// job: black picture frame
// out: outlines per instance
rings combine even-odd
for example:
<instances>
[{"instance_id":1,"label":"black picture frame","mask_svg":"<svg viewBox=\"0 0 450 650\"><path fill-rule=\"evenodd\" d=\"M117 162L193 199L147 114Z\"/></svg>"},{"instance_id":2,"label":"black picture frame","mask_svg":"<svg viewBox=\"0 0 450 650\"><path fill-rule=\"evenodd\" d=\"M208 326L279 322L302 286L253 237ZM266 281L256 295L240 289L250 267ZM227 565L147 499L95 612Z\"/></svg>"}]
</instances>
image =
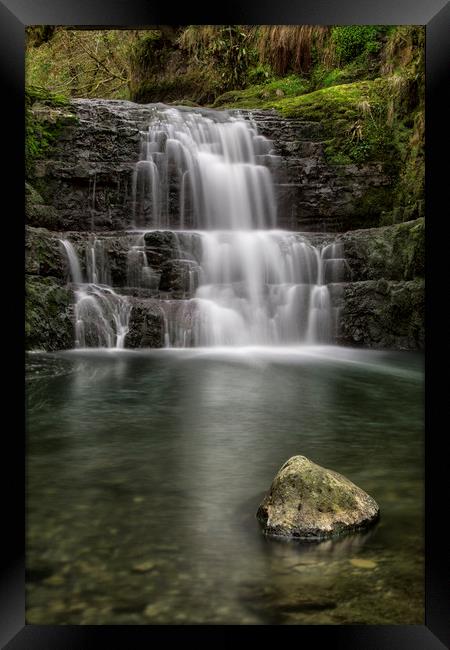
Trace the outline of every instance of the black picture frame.
<instances>
[{"instance_id":1,"label":"black picture frame","mask_svg":"<svg viewBox=\"0 0 450 650\"><path fill-rule=\"evenodd\" d=\"M347 625L276 627L279 640L293 633L296 643L326 644L336 649L391 650L438 650L450 645L450 546L443 531L449 511L448 458L443 452L447 431L439 419L441 413L446 414L447 390L445 381L448 365L448 318L439 311L445 286L445 267L448 237L448 201L445 196L448 183L448 104L445 93L450 65L450 6L442 0L413 1L407 0L347 0L331 4L328 0L304 0L295 4L288 0L267 3L262 0L240 4L228 2L205 11L189 2L176 11L170 4L146 0L24 0L0 0L0 57L3 121L2 135L4 168L1 177L3 182L2 205L9 198L9 207L3 214L9 236L2 241L9 254L6 292L8 309L4 311L6 351L11 356L4 372L7 379L5 416L9 411L11 424L4 428L2 439L7 444L2 457L12 472L4 488L4 549L0 578L0 642L10 650L93 648L119 646L133 648L147 646L161 635L168 641L189 640L192 634L213 641L219 632L224 641L237 633L244 640L252 640L267 630L252 626L225 626L218 631L215 626L49 626L25 625L25 508L25 425L24 390L24 306L23 302L24 242L24 32L26 25L40 24L142 27L158 24L203 24L417 24L426 25L426 309L426 433L425 442L426 472L426 531L425 626L373 626Z\"/></svg>"}]
</instances>

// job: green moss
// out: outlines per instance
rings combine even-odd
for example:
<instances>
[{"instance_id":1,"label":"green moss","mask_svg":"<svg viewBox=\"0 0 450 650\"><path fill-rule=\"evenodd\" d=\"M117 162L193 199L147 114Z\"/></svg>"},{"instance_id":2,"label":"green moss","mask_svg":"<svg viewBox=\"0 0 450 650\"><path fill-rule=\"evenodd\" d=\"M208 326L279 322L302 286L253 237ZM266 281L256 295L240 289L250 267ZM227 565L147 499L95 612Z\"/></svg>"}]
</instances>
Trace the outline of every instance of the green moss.
<instances>
[{"instance_id":1,"label":"green moss","mask_svg":"<svg viewBox=\"0 0 450 650\"><path fill-rule=\"evenodd\" d=\"M369 228L378 227L380 223L380 212L391 210L393 202L393 195L390 187L370 187L355 204L355 213L342 218L342 226L343 230L349 230L363 228Z\"/></svg>"},{"instance_id":2,"label":"green moss","mask_svg":"<svg viewBox=\"0 0 450 650\"><path fill-rule=\"evenodd\" d=\"M425 222L424 218L419 218L412 225L411 222L398 224L396 227L392 253L393 257L402 260L404 270L402 278L407 279L419 277L424 277L425 269Z\"/></svg>"},{"instance_id":3,"label":"green moss","mask_svg":"<svg viewBox=\"0 0 450 650\"><path fill-rule=\"evenodd\" d=\"M73 347L73 326L70 316L69 308L72 299L71 292L52 278L43 278L35 276L26 276L25 294L26 298L25 307L25 324L26 350L41 349L51 351L61 349L67 349Z\"/></svg>"},{"instance_id":4,"label":"green moss","mask_svg":"<svg viewBox=\"0 0 450 650\"><path fill-rule=\"evenodd\" d=\"M58 237L48 230L44 228L37 228L27 226L25 247L26 257L26 272L43 276L52 276L66 281L67 273L66 259Z\"/></svg>"},{"instance_id":5,"label":"green moss","mask_svg":"<svg viewBox=\"0 0 450 650\"><path fill-rule=\"evenodd\" d=\"M325 155L329 163L336 165L354 163L360 164L372 160L385 160L390 157L392 150L391 131L386 125L386 117L385 80L378 79L339 85L321 89L305 95L280 100L272 103L272 107L287 117L293 117L320 123L325 143Z\"/></svg>"},{"instance_id":6,"label":"green moss","mask_svg":"<svg viewBox=\"0 0 450 650\"><path fill-rule=\"evenodd\" d=\"M411 280L424 277L425 267L425 229L424 218L413 221L386 227L350 231L343 236L345 254L353 280Z\"/></svg>"},{"instance_id":7,"label":"green moss","mask_svg":"<svg viewBox=\"0 0 450 650\"><path fill-rule=\"evenodd\" d=\"M338 60L342 63L346 63L362 55L372 55L380 51L382 45L381 38L386 33L387 27L383 26L367 25L350 25L344 26L332 27L331 37Z\"/></svg>"},{"instance_id":8,"label":"green moss","mask_svg":"<svg viewBox=\"0 0 450 650\"><path fill-rule=\"evenodd\" d=\"M33 87L27 87L25 92L26 104L25 169L27 178L32 178L34 174L34 165L37 160L43 158L52 148L65 127L77 122L77 117L68 110L68 101L66 97L52 93L44 89Z\"/></svg>"},{"instance_id":9,"label":"green moss","mask_svg":"<svg viewBox=\"0 0 450 650\"><path fill-rule=\"evenodd\" d=\"M379 67L378 63L365 56L361 56L348 64L342 67L337 66L332 68L319 64L314 67L311 74L310 81L312 90L316 90L342 84L352 83L357 81L372 80L379 76Z\"/></svg>"},{"instance_id":10,"label":"green moss","mask_svg":"<svg viewBox=\"0 0 450 650\"><path fill-rule=\"evenodd\" d=\"M264 108L271 107L273 103L283 97L295 97L308 92L309 84L307 80L297 75L290 75L280 79L276 79L266 83L253 85L241 90L235 90L227 92L217 97L212 106L215 108Z\"/></svg>"}]
</instances>

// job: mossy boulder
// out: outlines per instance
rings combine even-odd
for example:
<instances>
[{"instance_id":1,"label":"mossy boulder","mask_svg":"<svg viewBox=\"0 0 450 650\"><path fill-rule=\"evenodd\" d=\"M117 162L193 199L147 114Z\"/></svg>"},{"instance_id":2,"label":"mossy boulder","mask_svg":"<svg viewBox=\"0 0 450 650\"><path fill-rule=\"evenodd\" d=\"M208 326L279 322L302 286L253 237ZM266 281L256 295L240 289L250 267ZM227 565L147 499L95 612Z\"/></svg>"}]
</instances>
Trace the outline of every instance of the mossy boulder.
<instances>
[{"instance_id":1,"label":"mossy boulder","mask_svg":"<svg viewBox=\"0 0 450 650\"><path fill-rule=\"evenodd\" d=\"M379 507L374 499L344 476L334 471L326 469L316 464L304 456L293 456L283 465L277 474L268 493L258 509L257 517L266 535L314 541L368 527L379 518Z\"/></svg>"},{"instance_id":2,"label":"mossy boulder","mask_svg":"<svg viewBox=\"0 0 450 650\"><path fill-rule=\"evenodd\" d=\"M52 351L72 348L74 344L74 329L72 317L72 308L73 296L71 290L53 278L27 275L25 287L25 333L27 350L41 350Z\"/></svg>"}]
</instances>

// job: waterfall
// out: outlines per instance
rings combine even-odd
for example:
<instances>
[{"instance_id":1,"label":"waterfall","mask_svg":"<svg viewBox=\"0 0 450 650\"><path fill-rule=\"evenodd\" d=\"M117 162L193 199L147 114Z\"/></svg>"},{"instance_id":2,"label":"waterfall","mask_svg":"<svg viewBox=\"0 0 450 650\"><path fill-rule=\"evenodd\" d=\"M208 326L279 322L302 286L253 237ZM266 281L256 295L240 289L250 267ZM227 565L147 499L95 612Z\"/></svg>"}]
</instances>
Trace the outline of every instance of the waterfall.
<instances>
[{"instance_id":1,"label":"waterfall","mask_svg":"<svg viewBox=\"0 0 450 650\"><path fill-rule=\"evenodd\" d=\"M74 285L75 305L74 309L75 325L75 345L80 348L91 347L123 348L128 330L129 317L131 308L126 298L117 294L107 283L109 279L109 272L104 243L96 238L86 247L86 266L87 282L83 282L83 276L77 252L69 240L60 240L64 248L67 257L71 279Z\"/></svg>"},{"instance_id":2,"label":"waterfall","mask_svg":"<svg viewBox=\"0 0 450 650\"><path fill-rule=\"evenodd\" d=\"M320 251L309 243L304 236L294 233L255 230L251 231L221 231L201 232L202 249L199 278L200 282L193 298L189 300L167 300L162 302L166 317L166 338L172 347L269 345L304 343L330 343L333 338L335 316L325 278L327 261L336 261L329 255L336 254L327 247Z\"/></svg>"},{"instance_id":3,"label":"waterfall","mask_svg":"<svg viewBox=\"0 0 450 650\"><path fill-rule=\"evenodd\" d=\"M65 250L69 266L70 277L72 282L77 285L82 284L83 280L81 269L77 254L72 244L67 240L60 240Z\"/></svg>"},{"instance_id":4,"label":"waterfall","mask_svg":"<svg viewBox=\"0 0 450 650\"><path fill-rule=\"evenodd\" d=\"M272 142L258 134L254 121L214 111L197 111L158 107L147 131L141 133L141 148L133 179L134 221L136 227L158 230L171 228L175 236L195 232L201 237L202 251L199 261L198 286L193 297L187 300L161 300L165 316L165 343L174 347L207 346L272 345L300 343L324 343L333 341L336 319L330 298L328 282L339 282L342 252L337 245L329 245L320 250L310 244L304 235L276 230L276 201L270 165L278 158L272 154Z\"/></svg>"},{"instance_id":5,"label":"waterfall","mask_svg":"<svg viewBox=\"0 0 450 650\"><path fill-rule=\"evenodd\" d=\"M175 227L212 230L217 229L234 229L238 230L272 228L276 227L276 206L270 170L263 162L270 154L271 142L257 134L256 128L242 118L229 117L217 111L188 112L172 108L155 110L155 117L147 131L142 132L140 159L136 165L133 177L134 226L143 228L163 229Z\"/></svg>"},{"instance_id":6,"label":"waterfall","mask_svg":"<svg viewBox=\"0 0 450 650\"><path fill-rule=\"evenodd\" d=\"M330 286L342 281L347 268L341 244L336 242L314 247L308 234L277 229L277 204L271 170L281 161L273 152L273 142L259 134L254 120L218 111L177 108L156 105L145 107L152 115L148 128L141 131L140 153L132 174L131 244L128 248L123 292L159 301L165 347L280 345L331 343L335 340L339 311L331 301ZM84 283L77 253L68 240L62 240L75 290L76 346L124 347L133 302L113 290L107 251L103 237L91 235L84 248L86 279Z\"/></svg>"}]
</instances>

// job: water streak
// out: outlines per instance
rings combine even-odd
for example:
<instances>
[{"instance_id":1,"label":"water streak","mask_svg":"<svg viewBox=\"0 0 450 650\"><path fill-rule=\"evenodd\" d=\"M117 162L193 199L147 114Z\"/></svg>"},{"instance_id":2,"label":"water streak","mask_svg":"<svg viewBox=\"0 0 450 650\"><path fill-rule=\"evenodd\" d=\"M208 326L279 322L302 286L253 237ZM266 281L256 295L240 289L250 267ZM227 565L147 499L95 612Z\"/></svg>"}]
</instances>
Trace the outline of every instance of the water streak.
<instances>
[{"instance_id":1,"label":"water streak","mask_svg":"<svg viewBox=\"0 0 450 650\"><path fill-rule=\"evenodd\" d=\"M188 112L173 108L155 109L155 117L147 131L142 132L140 159L136 164L133 179L134 226L158 229L172 228L227 229L275 228L276 224L276 204L272 180L269 168L259 162L269 156L272 145L270 141L257 134L255 126L242 118L226 116L216 111L202 112Z\"/></svg>"},{"instance_id":2,"label":"water streak","mask_svg":"<svg viewBox=\"0 0 450 650\"><path fill-rule=\"evenodd\" d=\"M67 256L71 278L74 288L75 302L74 309L75 331L75 346L79 348L92 347L123 348L129 327L129 319L131 307L126 297L118 295L108 284L109 278L109 269L107 255L103 241L94 238L85 248L87 282L84 282L78 255L72 243L67 240L60 240Z\"/></svg>"}]
</instances>

